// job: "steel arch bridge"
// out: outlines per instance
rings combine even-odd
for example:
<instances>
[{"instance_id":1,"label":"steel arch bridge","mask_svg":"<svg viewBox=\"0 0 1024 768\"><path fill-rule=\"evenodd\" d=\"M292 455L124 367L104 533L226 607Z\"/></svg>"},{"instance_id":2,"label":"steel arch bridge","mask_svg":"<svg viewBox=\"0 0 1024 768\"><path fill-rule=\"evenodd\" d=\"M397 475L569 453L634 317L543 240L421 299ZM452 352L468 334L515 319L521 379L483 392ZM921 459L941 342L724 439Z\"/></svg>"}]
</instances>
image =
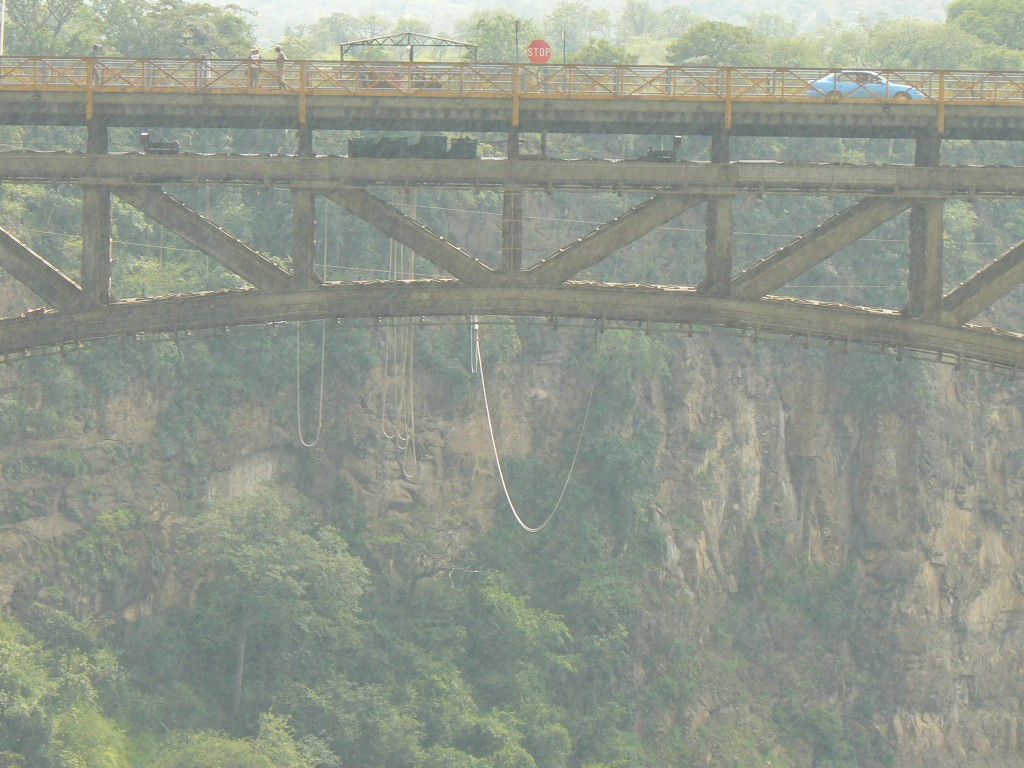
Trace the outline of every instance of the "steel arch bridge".
<instances>
[{"instance_id":1,"label":"steel arch bridge","mask_svg":"<svg viewBox=\"0 0 1024 768\"><path fill-rule=\"evenodd\" d=\"M81 189L82 249L79 275L68 275L19 239L16 226L0 230L0 267L39 298L43 306L0 320L0 353L4 360L95 339L329 318L528 316L684 326L725 326L749 333L824 340L833 345L868 344L1012 370L1024 363L1024 335L976 320L1024 280L1024 243L1016 244L955 287L947 288L943 271L943 211L947 199L1024 198L1024 167L942 165L944 140L1018 141L1024 137L1024 73L899 71L882 73L891 81L915 85L924 99L821 99L813 90L822 70L298 61L256 70L246 61L3 58L0 62L0 124L81 128L82 145L58 152L0 151L0 184L75 184ZM219 263L244 288L159 297L117 297L111 289L111 197L116 197ZM905 211L909 255L902 307L864 307L787 295L788 284ZM315 269L317 198L339 206L434 265L434 275L413 280L332 281ZM594 281L587 270L673 219L696 209L703 214L705 248L702 277L690 285ZM242 185L289 192L293 225L289 254L262 254L166 191L166 187ZM493 253L469 253L381 196L380 191L436 188L497 191L502 198L500 247ZM734 199L780 195L838 197L855 201L828 219L742 270L733 267ZM642 202L530 264L523 261L523 195L554 191L627 193ZM751 136L909 139L916 146L912 165L870 165L746 162L731 155L731 139ZM508 146L499 159L406 152L390 157L324 156L314 152L318 132L385 130L499 134ZM709 138L709 161L684 163L664 152L638 163L596 159L569 161L521 154L521 137L560 133ZM110 128L269 128L294 130L298 149L292 155L198 155L153 140L145 152L110 152Z\"/></svg>"}]
</instances>

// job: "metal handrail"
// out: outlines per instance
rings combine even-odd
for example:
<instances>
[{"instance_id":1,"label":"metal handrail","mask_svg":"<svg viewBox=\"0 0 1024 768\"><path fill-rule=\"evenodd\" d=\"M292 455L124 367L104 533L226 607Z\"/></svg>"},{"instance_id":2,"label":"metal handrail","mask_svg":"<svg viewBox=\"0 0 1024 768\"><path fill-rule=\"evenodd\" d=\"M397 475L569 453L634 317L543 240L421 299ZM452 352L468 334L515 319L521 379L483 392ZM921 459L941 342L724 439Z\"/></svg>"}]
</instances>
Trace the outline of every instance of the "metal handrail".
<instances>
[{"instance_id":1,"label":"metal handrail","mask_svg":"<svg viewBox=\"0 0 1024 768\"><path fill-rule=\"evenodd\" d=\"M816 68L700 67L644 65L547 65L463 62L297 61L252 63L247 60L221 59L202 60L190 59L64 58L3 56L0 60L0 94L5 90L120 92L205 91L223 93L299 93L304 95L449 96L480 98L512 97L525 98L698 100L735 102L752 101L800 102L814 95L814 82L832 70ZM1024 72L876 69L891 82L914 86L925 95L924 103L1005 105L1024 106Z\"/></svg>"}]
</instances>

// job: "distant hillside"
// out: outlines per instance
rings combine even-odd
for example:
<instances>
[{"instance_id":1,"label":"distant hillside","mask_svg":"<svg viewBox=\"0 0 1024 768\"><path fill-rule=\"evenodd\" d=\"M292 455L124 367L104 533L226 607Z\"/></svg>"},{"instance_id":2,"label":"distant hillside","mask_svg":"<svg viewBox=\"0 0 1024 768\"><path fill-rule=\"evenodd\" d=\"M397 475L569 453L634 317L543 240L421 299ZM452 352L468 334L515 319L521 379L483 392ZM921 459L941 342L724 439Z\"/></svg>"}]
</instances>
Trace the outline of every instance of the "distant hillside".
<instances>
[{"instance_id":1,"label":"distant hillside","mask_svg":"<svg viewBox=\"0 0 1024 768\"><path fill-rule=\"evenodd\" d=\"M541 18L558 4L554 3L539 6L526 0L508 0L500 6L468 0L421 0L414 4L404 0L353 0L343 6L332 6L310 0L299 0L285 5L271 0L250 0L236 3L256 13L254 24L262 43L272 42L282 37L287 29L338 12L359 16L379 15L388 19L412 18L431 21L432 33L441 35L451 31L460 20L480 8L500 8L527 18ZM749 0L693 0L683 3L673 3L662 0L651 0L651 7L660 8L675 4L682 5L697 14L715 19L738 22L758 13L768 11L788 17L809 28L832 22L854 23L864 18L872 20L882 17L914 17L937 21L944 20L948 0L781 0L769 8ZM625 3L621 0L603 4L616 17ZM213 0L214 4L225 5L225 0Z\"/></svg>"}]
</instances>

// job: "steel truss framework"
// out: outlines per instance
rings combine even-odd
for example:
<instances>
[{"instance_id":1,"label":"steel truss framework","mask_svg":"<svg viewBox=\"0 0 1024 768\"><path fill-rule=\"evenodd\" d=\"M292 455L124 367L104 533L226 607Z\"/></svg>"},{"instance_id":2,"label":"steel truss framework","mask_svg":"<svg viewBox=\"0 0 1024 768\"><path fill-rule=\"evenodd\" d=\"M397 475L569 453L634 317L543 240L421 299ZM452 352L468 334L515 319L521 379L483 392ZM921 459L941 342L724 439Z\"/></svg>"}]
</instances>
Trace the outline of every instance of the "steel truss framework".
<instances>
[{"instance_id":1,"label":"steel truss framework","mask_svg":"<svg viewBox=\"0 0 1024 768\"><path fill-rule=\"evenodd\" d=\"M486 315L589 318L599 322L723 326L761 334L823 339L840 344L863 343L931 353L943 359L968 360L1013 371L1024 362L1024 336L970 323L1024 280L1024 242L1013 247L950 292L942 290L943 201L952 197L1024 197L1024 176L1018 168L963 168L938 164L942 135L912 127L905 134L917 140L914 166L801 165L729 162L729 130L710 131L711 155L708 163L637 163L519 158L519 130L508 123L509 158L501 160L356 159L313 156L312 122L296 123L300 151L294 156L155 156L107 153L109 119L89 121L86 153L0 153L0 179L9 183L75 183L82 188L82 257L79 281L73 280L18 239L17 233L0 230L0 266L41 298L47 310L0 320L0 353L8 359L42 347L59 348L86 340L326 318L443 317ZM209 256L251 287L242 290L122 300L111 293L110 248L112 195L119 198ZM784 296L783 287L850 244L908 210L909 263L905 306L899 309L848 306ZM328 282L314 268L316 197L331 201L436 265L438 277L410 281ZM287 268L228 233L166 192L165 186L247 184L290 190L293 213L292 245ZM583 275L606 257L699 205L706 206L706 249L703 278L692 286L595 283ZM501 190L503 198L500 254L470 254L374 193L379 188L417 188L425 186ZM557 189L642 192L643 202L533 264L523 265L521 196L528 191ZM733 201L736 196L777 194L849 196L858 201L743 271L733 270ZM838 119L828 134L844 135L843 120Z\"/></svg>"}]
</instances>

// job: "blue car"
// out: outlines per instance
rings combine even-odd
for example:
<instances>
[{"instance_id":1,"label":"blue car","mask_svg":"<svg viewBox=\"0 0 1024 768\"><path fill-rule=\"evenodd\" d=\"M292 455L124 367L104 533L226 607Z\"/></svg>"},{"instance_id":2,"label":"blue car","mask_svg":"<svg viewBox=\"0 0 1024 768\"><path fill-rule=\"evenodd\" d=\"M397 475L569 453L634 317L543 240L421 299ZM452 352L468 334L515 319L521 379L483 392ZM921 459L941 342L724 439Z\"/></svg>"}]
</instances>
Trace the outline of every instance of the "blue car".
<instances>
[{"instance_id":1,"label":"blue car","mask_svg":"<svg viewBox=\"0 0 1024 768\"><path fill-rule=\"evenodd\" d=\"M927 98L920 90L910 85L891 82L877 72L865 70L844 70L831 73L813 82L806 93L807 97L820 97L834 102L844 99L909 100L918 100Z\"/></svg>"}]
</instances>

